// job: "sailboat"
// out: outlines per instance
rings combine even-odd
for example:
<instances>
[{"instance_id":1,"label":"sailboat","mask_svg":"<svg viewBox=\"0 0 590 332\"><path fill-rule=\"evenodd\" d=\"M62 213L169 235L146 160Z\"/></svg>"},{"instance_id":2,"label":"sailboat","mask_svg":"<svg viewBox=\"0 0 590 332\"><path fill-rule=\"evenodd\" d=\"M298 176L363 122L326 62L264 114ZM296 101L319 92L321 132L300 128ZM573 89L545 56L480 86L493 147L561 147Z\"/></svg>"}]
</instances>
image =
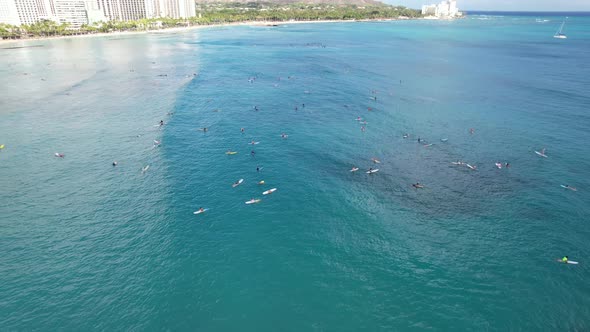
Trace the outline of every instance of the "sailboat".
<instances>
[{"instance_id":1,"label":"sailboat","mask_svg":"<svg viewBox=\"0 0 590 332\"><path fill-rule=\"evenodd\" d=\"M567 36L563 33L563 29L565 24L565 19L559 29L556 33L555 32L554 38L563 39L567 39Z\"/></svg>"}]
</instances>

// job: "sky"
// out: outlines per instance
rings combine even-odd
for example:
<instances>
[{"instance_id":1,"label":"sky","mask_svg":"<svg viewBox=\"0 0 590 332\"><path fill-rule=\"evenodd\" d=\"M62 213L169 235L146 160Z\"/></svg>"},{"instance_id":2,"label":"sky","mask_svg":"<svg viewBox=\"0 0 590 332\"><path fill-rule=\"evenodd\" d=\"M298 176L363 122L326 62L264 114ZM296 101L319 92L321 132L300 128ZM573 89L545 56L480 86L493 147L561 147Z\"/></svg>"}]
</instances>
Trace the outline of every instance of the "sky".
<instances>
[{"instance_id":1,"label":"sky","mask_svg":"<svg viewBox=\"0 0 590 332\"><path fill-rule=\"evenodd\" d=\"M458 0L457 5L460 10L479 10L502 11L590 11L590 0ZM440 3L441 0L381 0L384 2L395 5L402 5L411 8L421 8L422 4Z\"/></svg>"}]
</instances>

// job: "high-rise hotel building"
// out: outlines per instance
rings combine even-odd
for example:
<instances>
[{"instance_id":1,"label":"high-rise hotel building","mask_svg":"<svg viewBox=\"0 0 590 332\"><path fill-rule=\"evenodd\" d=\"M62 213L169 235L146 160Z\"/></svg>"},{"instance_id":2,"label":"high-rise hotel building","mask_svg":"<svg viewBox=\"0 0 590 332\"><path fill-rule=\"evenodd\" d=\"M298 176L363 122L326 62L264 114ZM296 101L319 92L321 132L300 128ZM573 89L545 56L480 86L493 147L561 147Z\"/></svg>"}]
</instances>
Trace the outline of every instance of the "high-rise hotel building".
<instances>
[{"instance_id":1,"label":"high-rise hotel building","mask_svg":"<svg viewBox=\"0 0 590 332\"><path fill-rule=\"evenodd\" d=\"M14 25L31 24L43 19L47 19L62 23L66 23L72 28L78 28L84 24L91 24L95 22L112 20L121 21L163 17L176 18L187 18L195 16L195 0L0 0L0 23L6 23Z\"/></svg>"}]
</instances>

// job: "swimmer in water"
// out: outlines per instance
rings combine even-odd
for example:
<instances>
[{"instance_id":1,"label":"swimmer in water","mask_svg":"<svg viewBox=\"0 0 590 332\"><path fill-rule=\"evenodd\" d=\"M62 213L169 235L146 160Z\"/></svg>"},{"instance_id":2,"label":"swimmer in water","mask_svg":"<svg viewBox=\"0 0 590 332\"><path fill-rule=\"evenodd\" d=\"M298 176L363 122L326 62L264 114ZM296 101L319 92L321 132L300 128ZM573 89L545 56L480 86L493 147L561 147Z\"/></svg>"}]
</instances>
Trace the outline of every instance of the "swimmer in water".
<instances>
[{"instance_id":1,"label":"swimmer in water","mask_svg":"<svg viewBox=\"0 0 590 332\"><path fill-rule=\"evenodd\" d=\"M474 129L472 128L470 128L470 134L474 134Z\"/></svg>"},{"instance_id":2,"label":"swimmer in water","mask_svg":"<svg viewBox=\"0 0 590 332\"><path fill-rule=\"evenodd\" d=\"M241 128L241 132L242 134L246 131L245 130L244 128Z\"/></svg>"},{"instance_id":3,"label":"swimmer in water","mask_svg":"<svg viewBox=\"0 0 590 332\"><path fill-rule=\"evenodd\" d=\"M251 152L251 156L254 156L255 155L255 151L253 149Z\"/></svg>"},{"instance_id":4,"label":"swimmer in water","mask_svg":"<svg viewBox=\"0 0 590 332\"><path fill-rule=\"evenodd\" d=\"M419 142L417 143L421 143L421 139L419 136L417 141Z\"/></svg>"},{"instance_id":5,"label":"swimmer in water","mask_svg":"<svg viewBox=\"0 0 590 332\"><path fill-rule=\"evenodd\" d=\"M159 125L162 126L164 125L163 119L162 121L161 119Z\"/></svg>"},{"instance_id":6,"label":"swimmer in water","mask_svg":"<svg viewBox=\"0 0 590 332\"><path fill-rule=\"evenodd\" d=\"M257 165L256 171L259 172L260 171L260 167L258 166Z\"/></svg>"}]
</instances>

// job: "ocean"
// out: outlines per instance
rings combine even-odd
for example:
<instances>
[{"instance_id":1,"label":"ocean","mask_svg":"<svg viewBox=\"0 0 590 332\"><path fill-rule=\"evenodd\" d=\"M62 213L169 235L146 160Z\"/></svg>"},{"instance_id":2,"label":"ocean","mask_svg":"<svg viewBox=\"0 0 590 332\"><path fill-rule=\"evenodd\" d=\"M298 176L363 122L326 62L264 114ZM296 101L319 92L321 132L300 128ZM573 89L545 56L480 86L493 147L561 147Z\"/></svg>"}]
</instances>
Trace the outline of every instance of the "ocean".
<instances>
[{"instance_id":1,"label":"ocean","mask_svg":"<svg viewBox=\"0 0 590 332\"><path fill-rule=\"evenodd\" d=\"M206 28L177 33L166 32L86 38L19 42L0 45L0 154L0 330L305 331L384 331L417 330L458 331L582 331L590 329L590 204L590 149L587 142L590 125L590 16L569 16L565 29L568 40L551 38L564 20L563 16L487 13L452 21L407 21ZM557 263L565 254L579 265ZM201 207L210 209L198 216L192 213ZM545 148L546 158L534 154ZM460 161L477 169L451 163ZM511 165L497 169L495 162ZM244 204L258 197L259 204ZM273 195L261 193L275 187Z\"/></svg>"}]
</instances>

